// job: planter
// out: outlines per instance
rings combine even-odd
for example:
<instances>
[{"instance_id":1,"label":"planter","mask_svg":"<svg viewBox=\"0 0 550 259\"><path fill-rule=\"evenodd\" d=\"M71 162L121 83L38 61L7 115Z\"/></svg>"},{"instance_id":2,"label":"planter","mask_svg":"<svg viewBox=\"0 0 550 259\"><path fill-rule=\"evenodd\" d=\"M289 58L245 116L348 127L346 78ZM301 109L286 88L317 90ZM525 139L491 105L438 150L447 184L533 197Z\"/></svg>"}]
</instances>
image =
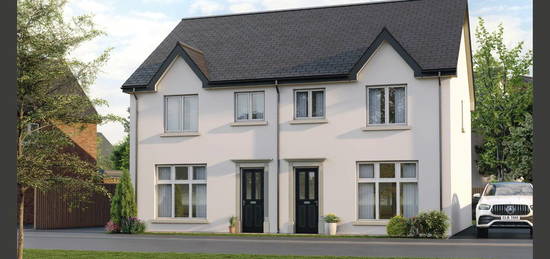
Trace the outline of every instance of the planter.
<instances>
[{"instance_id":1,"label":"planter","mask_svg":"<svg viewBox=\"0 0 550 259\"><path fill-rule=\"evenodd\" d=\"M329 234L330 235L336 235L337 229L337 223L326 223L328 224Z\"/></svg>"},{"instance_id":2,"label":"planter","mask_svg":"<svg viewBox=\"0 0 550 259\"><path fill-rule=\"evenodd\" d=\"M234 234L235 232L236 234L236 226L230 226L229 228L229 232Z\"/></svg>"}]
</instances>

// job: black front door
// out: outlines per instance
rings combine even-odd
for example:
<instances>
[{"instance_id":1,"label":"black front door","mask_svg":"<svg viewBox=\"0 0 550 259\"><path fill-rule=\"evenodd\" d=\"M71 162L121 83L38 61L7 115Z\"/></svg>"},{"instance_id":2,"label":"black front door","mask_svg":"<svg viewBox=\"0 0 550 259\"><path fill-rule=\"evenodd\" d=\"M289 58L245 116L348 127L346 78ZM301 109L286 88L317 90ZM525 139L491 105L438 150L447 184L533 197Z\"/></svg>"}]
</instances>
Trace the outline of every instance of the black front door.
<instances>
[{"instance_id":1,"label":"black front door","mask_svg":"<svg viewBox=\"0 0 550 259\"><path fill-rule=\"evenodd\" d=\"M318 168L296 168L295 180L296 184L296 233L318 233Z\"/></svg>"},{"instance_id":2,"label":"black front door","mask_svg":"<svg viewBox=\"0 0 550 259\"><path fill-rule=\"evenodd\" d=\"M264 209L264 174L263 169L242 169L242 232L257 233L263 233Z\"/></svg>"}]
</instances>

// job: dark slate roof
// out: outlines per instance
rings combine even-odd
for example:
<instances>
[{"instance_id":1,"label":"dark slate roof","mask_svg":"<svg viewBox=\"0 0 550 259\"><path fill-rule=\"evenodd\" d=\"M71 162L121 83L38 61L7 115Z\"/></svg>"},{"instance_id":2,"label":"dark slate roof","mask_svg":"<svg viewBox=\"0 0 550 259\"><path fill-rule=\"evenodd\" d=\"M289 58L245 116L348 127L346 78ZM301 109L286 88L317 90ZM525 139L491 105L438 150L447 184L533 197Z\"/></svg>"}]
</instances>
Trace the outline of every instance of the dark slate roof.
<instances>
[{"instance_id":1,"label":"dark slate roof","mask_svg":"<svg viewBox=\"0 0 550 259\"><path fill-rule=\"evenodd\" d=\"M205 87L222 85L226 82L236 83L259 82L267 80L284 79L300 80L340 78L354 79L354 75L382 40L391 40L394 47L401 48L399 52L414 69L417 76L428 75L440 72L455 75L462 27L467 13L467 0L410 0L382 2L265 12L193 18L183 19L123 85L122 89L140 88L151 89L167 66L162 64L171 62L170 54L184 56L188 63L204 73L203 83ZM191 64L198 58L202 64Z\"/></svg>"}]
</instances>

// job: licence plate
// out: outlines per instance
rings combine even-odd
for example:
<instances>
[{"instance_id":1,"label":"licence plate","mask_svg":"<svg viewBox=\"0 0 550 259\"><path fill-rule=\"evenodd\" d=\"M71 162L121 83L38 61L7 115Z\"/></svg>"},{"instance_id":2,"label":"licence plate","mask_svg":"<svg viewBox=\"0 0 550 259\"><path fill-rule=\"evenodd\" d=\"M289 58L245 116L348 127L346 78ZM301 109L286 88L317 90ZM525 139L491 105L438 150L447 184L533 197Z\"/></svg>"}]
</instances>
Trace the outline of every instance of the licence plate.
<instances>
[{"instance_id":1,"label":"licence plate","mask_svg":"<svg viewBox=\"0 0 550 259\"><path fill-rule=\"evenodd\" d=\"M501 220L520 220L520 216L513 216L508 215L504 216L501 216Z\"/></svg>"}]
</instances>

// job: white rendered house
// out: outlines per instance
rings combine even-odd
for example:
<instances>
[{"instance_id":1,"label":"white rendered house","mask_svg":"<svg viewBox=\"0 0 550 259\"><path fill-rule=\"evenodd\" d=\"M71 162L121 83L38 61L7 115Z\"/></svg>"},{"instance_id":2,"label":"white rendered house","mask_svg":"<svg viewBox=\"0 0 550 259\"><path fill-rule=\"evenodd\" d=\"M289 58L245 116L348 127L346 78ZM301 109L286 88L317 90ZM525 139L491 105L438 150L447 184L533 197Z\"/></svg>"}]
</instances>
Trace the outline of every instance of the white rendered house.
<instances>
[{"instance_id":1,"label":"white rendered house","mask_svg":"<svg viewBox=\"0 0 550 259\"><path fill-rule=\"evenodd\" d=\"M427 210L442 210L450 216L450 235L471 225L471 168L470 115L474 103L467 0L418 0L361 4L184 19L121 87L131 96L131 171L137 194L138 216L146 221L149 231L166 231L227 232L229 218L236 215L240 232L291 233L326 233L322 215L334 213L343 219L337 230L343 234L386 234L385 225L393 215L410 217Z\"/></svg>"}]
</instances>

